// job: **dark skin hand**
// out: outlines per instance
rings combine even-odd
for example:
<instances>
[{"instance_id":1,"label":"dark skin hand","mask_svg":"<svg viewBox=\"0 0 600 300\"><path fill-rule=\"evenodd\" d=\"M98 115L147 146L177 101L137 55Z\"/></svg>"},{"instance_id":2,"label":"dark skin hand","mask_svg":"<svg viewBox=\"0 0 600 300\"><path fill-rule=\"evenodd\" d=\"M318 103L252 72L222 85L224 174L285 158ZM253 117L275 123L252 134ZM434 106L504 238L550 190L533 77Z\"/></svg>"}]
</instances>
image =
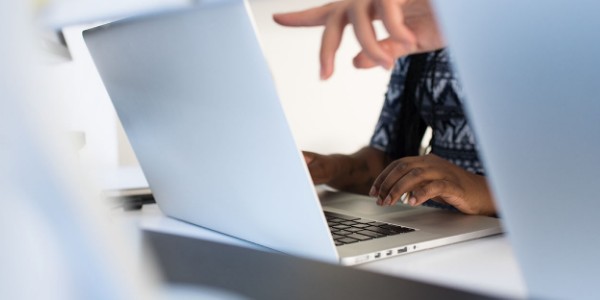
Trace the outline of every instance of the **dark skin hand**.
<instances>
[{"instance_id":1,"label":"dark skin hand","mask_svg":"<svg viewBox=\"0 0 600 300\"><path fill-rule=\"evenodd\" d=\"M388 165L384 171L377 177L369 194L371 196L376 197L379 205L395 205L404 193L408 193L408 205L417 206L430 199L449 204L466 214L494 215L496 211L485 177L467 171L433 154L429 154L424 156L406 157L395 161Z\"/></svg>"},{"instance_id":2,"label":"dark skin hand","mask_svg":"<svg viewBox=\"0 0 600 300\"><path fill-rule=\"evenodd\" d=\"M351 155L343 155L339 154L325 155L304 151L303 154L313 180L314 184L326 184L334 188L345 191L367 195L375 179L383 170L387 164L385 153L374 148L369 147L365 147Z\"/></svg>"},{"instance_id":3,"label":"dark skin hand","mask_svg":"<svg viewBox=\"0 0 600 300\"><path fill-rule=\"evenodd\" d=\"M315 184L326 184L339 190L362 194L367 194L377 198L377 205L388 206L395 205L404 193L408 193L407 205L418 206L430 199L452 205L465 214L494 215L496 211L485 177L471 173L433 154L423 156L407 157L391 162L387 158L384 152L370 147L366 147L351 155L334 154L330 155L323 155L311 152L303 152L307 164L313 180Z\"/></svg>"}]
</instances>

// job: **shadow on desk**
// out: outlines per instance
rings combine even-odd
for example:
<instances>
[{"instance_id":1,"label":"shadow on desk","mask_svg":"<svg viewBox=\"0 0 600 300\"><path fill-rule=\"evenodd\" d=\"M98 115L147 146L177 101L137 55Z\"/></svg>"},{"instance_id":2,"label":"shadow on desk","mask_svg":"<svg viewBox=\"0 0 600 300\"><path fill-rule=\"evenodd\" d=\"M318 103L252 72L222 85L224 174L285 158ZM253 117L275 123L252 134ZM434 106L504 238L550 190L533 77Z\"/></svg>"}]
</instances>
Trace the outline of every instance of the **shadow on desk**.
<instances>
[{"instance_id":1,"label":"shadow on desk","mask_svg":"<svg viewBox=\"0 0 600 300\"><path fill-rule=\"evenodd\" d=\"M252 299L427 299L493 299L486 296L396 277L392 277L363 270L323 263L278 253L270 253L257 250L152 231L144 231L144 241L153 251L163 277L168 284L176 284L195 285L228 291Z\"/></svg>"}]
</instances>

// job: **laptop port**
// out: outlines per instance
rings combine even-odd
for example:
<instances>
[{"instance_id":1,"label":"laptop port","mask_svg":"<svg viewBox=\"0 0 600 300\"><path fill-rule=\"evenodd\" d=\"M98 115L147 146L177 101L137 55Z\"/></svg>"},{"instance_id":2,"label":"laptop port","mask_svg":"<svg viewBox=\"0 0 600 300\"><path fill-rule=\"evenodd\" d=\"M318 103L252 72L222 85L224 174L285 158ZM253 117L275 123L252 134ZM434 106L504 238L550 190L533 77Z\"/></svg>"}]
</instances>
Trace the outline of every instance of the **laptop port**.
<instances>
[{"instance_id":1,"label":"laptop port","mask_svg":"<svg viewBox=\"0 0 600 300\"><path fill-rule=\"evenodd\" d=\"M403 247L405 248L401 248L397 249L397 253L399 254L402 253L406 253L407 251L407 247Z\"/></svg>"},{"instance_id":2,"label":"laptop port","mask_svg":"<svg viewBox=\"0 0 600 300\"><path fill-rule=\"evenodd\" d=\"M389 256L393 254L393 251L392 250L388 250L386 253L386 256Z\"/></svg>"},{"instance_id":3,"label":"laptop port","mask_svg":"<svg viewBox=\"0 0 600 300\"><path fill-rule=\"evenodd\" d=\"M374 255L374 259L375 257L376 259L381 257L381 253L377 253Z\"/></svg>"}]
</instances>

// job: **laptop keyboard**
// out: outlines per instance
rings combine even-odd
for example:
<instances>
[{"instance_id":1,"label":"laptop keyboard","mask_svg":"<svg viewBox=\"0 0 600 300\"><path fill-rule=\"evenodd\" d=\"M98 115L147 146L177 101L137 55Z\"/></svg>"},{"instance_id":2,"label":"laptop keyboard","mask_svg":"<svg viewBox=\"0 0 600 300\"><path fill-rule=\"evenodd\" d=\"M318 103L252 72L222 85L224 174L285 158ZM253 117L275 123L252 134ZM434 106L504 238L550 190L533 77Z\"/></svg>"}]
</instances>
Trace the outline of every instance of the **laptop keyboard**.
<instances>
[{"instance_id":1,"label":"laptop keyboard","mask_svg":"<svg viewBox=\"0 0 600 300\"><path fill-rule=\"evenodd\" d=\"M336 245L337 246L375 239L388 236L406 233L414 231L416 229L361 218L335 213L324 211L331 232Z\"/></svg>"}]
</instances>

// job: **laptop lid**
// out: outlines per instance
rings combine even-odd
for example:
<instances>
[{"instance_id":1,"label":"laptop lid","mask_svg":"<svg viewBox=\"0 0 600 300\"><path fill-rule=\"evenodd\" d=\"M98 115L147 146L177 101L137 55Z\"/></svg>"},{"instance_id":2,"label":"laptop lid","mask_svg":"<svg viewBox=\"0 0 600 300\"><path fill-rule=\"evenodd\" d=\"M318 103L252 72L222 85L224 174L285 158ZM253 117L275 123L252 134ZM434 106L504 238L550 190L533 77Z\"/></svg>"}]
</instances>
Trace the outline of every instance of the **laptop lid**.
<instances>
[{"instance_id":1,"label":"laptop lid","mask_svg":"<svg viewBox=\"0 0 600 300\"><path fill-rule=\"evenodd\" d=\"M287 253L333 262L338 262L337 253L303 158L294 141L275 91L275 87L259 44L245 2L241 0L207 1L188 10L113 23L84 32L84 38L121 121L129 136L131 142L159 206L167 215Z\"/></svg>"},{"instance_id":2,"label":"laptop lid","mask_svg":"<svg viewBox=\"0 0 600 300\"><path fill-rule=\"evenodd\" d=\"M392 208L377 207L372 198L342 193L318 199L304 161L294 142L278 98L244 1L232 0L206 3L187 11L123 21L85 32L84 37L157 201L166 215L288 253L345 264L357 264L498 233L502 230L497 219L480 216L468 216L432 208L397 205ZM338 231L339 235L331 236L321 209L349 216L354 231ZM392 232L379 226L397 224L407 228ZM357 217L370 224L365 232L364 224L354 221ZM341 245L336 249L332 236Z\"/></svg>"},{"instance_id":3,"label":"laptop lid","mask_svg":"<svg viewBox=\"0 0 600 300\"><path fill-rule=\"evenodd\" d=\"M450 1L437 1L436 6L466 90L468 111L483 152L483 156L500 210L523 273L530 296L537 298L597 298L600 293L597 289L600 261L597 257L600 239L596 231L600 224L600 202L597 198L600 184L600 157L597 153L600 143L600 105L598 89L600 41L597 37L600 30L600 1L548 1L538 2L510 0L496 1L454 0Z\"/></svg>"}]
</instances>

